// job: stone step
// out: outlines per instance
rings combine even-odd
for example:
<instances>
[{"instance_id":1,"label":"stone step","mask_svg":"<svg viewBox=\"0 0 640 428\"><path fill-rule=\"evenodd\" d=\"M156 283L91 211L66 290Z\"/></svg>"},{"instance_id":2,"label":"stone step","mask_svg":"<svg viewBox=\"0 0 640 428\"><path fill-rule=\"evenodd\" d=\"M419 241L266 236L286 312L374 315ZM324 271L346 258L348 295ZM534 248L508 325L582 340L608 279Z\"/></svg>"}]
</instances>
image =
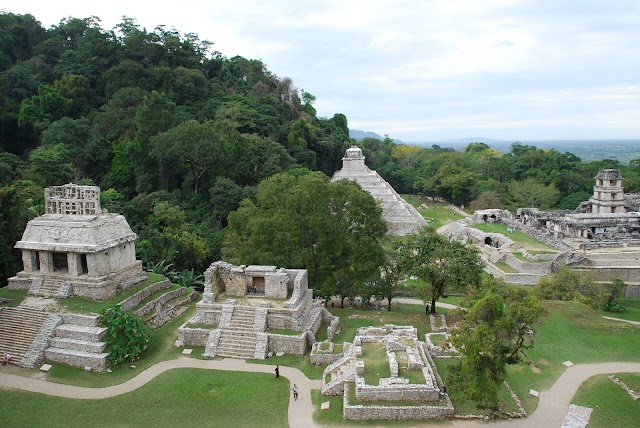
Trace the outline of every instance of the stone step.
<instances>
[{"instance_id":1,"label":"stone step","mask_svg":"<svg viewBox=\"0 0 640 428\"><path fill-rule=\"evenodd\" d=\"M49 314L40 310L26 307L18 307L14 308L3 308L0 312L0 354L9 353L12 357L10 363L16 365L21 365L25 354L32 346L34 341L41 329Z\"/></svg>"},{"instance_id":2,"label":"stone step","mask_svg":"<svg viewBox=\"0 0 640 428\"><path fill-rule=\"evenodd\" d=\"M63 323L68 324L72 324L81 326L94 327L98 327L99 321L99 316L95 315L66 314L61 314L62 319Z\"/></svg>"},{"instance_id":3,"label":"stone step","mask_svg":"<svg viewBox=\"0 0 640 428\"><path fill-rule=\"evenodd\" d=\"M55 337L50 340L50 348L56 348L72 350L81 351L92 353L102 353L105 349L107 345L105 342L95 342L80 340L63 338L59 337Z\"/></svg>"},{"instance_id":4,"label":"stone step","mask_svg":"<svg viewBox=\"0 0 640 428\"><path fill-rule=\"evenodd\" d=\"M55 328L55 337L95 342L99 342L104 336L106 334L107 328L99 327L93 327L81 326L70 324L63 324Z\"/></svg>"},{"instance_id":5,"label":"stone step","mask_svg":"<svg viewBox=\"0 0 640 428\"><path fill-rule=\"evenodd\" d=\"M48 348L45 352L45 357L48 361L60 363L81 368L90 367L95 371L105 371L108 366L108 362L105 358L110 354L106 353L94 353L58 348Z\"/></svg>"}]
</instances>

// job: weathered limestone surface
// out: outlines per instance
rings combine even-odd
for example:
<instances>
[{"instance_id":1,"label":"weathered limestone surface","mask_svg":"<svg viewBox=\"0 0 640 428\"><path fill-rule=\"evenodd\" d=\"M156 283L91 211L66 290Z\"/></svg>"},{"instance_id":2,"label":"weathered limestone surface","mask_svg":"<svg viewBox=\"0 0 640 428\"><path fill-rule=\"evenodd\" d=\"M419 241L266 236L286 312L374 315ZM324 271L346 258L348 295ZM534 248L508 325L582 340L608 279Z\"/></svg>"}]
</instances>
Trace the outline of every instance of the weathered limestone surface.
<instances>
[{"instance_id":1,"label":"weathered limestone surface","mask_svg":"<svg viewBox=\"0 0 640 428\"><path fill-rule=\"evenodd\" d=\"M376 172L369 169L365 164L365 158L360 148L351 146L345 153L342 169L334 173L331 181L346 179L355 181L366 191L379 201L383 210L383 216L388 225L389 234L401 236L411 234L427 224L423 217L419 214L415 208L402 199L392 187Z\"/></svg>"},{"instance_id":2,"label":"weathered limestone surface","mask_svg":"<svg viewBox=\"0 0 640 428\"><path fill-rule=\"evenodd\" d=\"M73 295L98 300L110 299L118 292L146 278L139 261L135 259L135 236L124 217L118 214L103 213L100 207L99 188L92 186L67 185L45 188L45 205L47 213L28 222L22 237L14 246L22 251L23 270L8 280L10 289L27 289L30 293L47 297L61 298Z\"/></svg>"},{"instance_id":3,"label":"weathered limestone surface","mask_svg":"<svg viewBox=\"0 0 640 428\"><path fill-rule=\"evenodd\" d=\"M321 304L314 304L313 291L308 288L307 270L278 268L274 266L234 266L221 260L212 264L205 272L205 285L202 301L196 304L197 314L179 329L179 343L190 346L206 346L206 356L215 356L219 352L238 358L265 358L270 353L279 353L301 355L306 354L315 341L315 335L324 322L337 328L334 318ZM267 329L299 331L297 335L269 333Z\"/></svg>"}]
</instances>

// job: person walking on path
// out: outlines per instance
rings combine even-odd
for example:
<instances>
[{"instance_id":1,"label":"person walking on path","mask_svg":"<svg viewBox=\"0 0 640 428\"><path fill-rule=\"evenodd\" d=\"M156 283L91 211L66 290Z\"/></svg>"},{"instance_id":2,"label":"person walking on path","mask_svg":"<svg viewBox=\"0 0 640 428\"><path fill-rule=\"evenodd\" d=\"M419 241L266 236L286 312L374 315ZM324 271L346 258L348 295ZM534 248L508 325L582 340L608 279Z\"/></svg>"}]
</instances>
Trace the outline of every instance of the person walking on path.
<instances>
[{"instance_id":1,"label":"person walking on path","mask_svg":"<svg viewBox=\"0 0 640 428\"><path fill-rule=\"evenodd\" d=\"M275 376L277 380L280 376L279 365L276 365L275 372Z\"/></svg>"},{"instance_id":2,"label":"person walking on path","mask_svg":"<svg viewBox=\"0 0 640 428\"><path fill-rule=\"evenodd\" d=\"M292 388L294 400L297 401L298 399L298 388L296 384L294 382L293 388Z\"/></svg>"}]
</instances>

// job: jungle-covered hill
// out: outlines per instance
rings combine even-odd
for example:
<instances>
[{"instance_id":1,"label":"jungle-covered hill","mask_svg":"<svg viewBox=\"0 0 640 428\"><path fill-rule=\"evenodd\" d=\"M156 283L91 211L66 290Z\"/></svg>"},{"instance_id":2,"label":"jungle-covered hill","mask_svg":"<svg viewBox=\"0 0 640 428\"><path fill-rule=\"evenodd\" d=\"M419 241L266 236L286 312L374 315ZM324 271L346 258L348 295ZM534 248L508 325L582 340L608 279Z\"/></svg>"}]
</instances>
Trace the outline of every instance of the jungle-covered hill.
<instances>
[{"instance_id":1,"label":"jungle-covered hill","mask_svg":"<svg viewBox=\"0 0 640 428\"><path fill-rule=\"evenodd\" d=\"M21 267L20 254L11 248L21 235L27 221L43 212L43 187L71 182L101 186L103 208L124 214L139 237L137 253L146 265L164 263L180 270L202 271L210 262L223 256L228 215L246 198L255 199L257 184L274 174L306 168L331 175L340 165L344 150L356 140L350 140L347 117L339 112L329 118L316 116L313 95L296 87L290 78L276 76L259 60L224 55L214 50L215 44L161 25L149 31L126 16L114 29L102 29L99 18L66 18L47 29L34 16L0 12L0 286ZM596 172L604 167L621 169L626 191L640 191L640 159L625 166L609 160L586 163L574 155L520 144L514 144L506 155L481 142L470 143L464 150L418 147L395 143L392 139L365 138L358 142L367 157L367 162L400 192L440 197L457 204L472 204L475 208L533 206L544 208L573 208L591 195Z\"/></svg>"}]
</instances>

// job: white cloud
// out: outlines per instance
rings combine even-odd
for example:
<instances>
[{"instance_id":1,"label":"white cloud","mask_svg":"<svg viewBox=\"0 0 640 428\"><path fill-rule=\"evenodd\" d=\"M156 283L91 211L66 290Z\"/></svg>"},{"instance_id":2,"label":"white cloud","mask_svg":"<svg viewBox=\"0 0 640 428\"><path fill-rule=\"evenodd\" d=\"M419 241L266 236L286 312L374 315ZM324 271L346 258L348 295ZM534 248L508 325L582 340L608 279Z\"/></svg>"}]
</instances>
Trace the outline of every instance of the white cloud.
<instances>
[{"instance_id":1,"label":"white cloud","mask_svg":"<svg viewBox=\"0 0 640 428\"><path fill-rule=\"evenodd\" d=\"M503 138L507 133L515 139L567 138L592 135L638 138L637 109L640 99L640 47L636 30L640 25L640 1L624 0L606 3L588 0L564 0L560 2L525 0L457 0L418 2L408 0L386 1L327 0L319 2L235 0L187 1L170 8L158 3L115 0L104 2L32 0L28 3L5 0L3 7L18 13L32 13L48 27L66 16L83 17L98 15L106 28L111 28L126 14L150 30L160 23L214 42L213 48L230 57L238 55L262 60L275 75L292 77L295 85L316 95L318 114L329 117L338 111L347 115L351 127L384 133L408 141L463 137L481 132L488 137Z\"/></svg>"}]
</instances>

